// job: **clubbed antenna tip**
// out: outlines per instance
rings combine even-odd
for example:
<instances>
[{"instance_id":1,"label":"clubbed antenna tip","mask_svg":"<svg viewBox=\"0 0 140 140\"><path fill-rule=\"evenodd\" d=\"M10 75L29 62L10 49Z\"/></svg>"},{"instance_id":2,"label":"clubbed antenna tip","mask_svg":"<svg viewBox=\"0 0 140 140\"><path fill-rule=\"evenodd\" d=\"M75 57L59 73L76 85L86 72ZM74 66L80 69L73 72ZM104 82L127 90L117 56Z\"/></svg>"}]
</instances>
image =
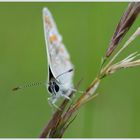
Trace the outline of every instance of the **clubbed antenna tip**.
<instances>
[{"instance_id":1,"label":"clubbed antenna tip","mask_svg":"<svg viewBox=\"0 0 140 140\"><path fill-rule=\"evenodd\" d=\"M12 89L12 91L16 91L20 89L29 88L29 87L38 86L44 84L44 82L34 82L32 83L20 86L18 86Z\"/></svg>"},{"instance_id":2,"label":"clubbed antenna tip","mask_svg":"<svg viewBox=\"0 0 140 140\"><path fill-rule=\"evenodd\" d=\"M67 72L72 72L74 70L72 69L71 69Z\"/></svg>"},{"instance_id":3,"label":"clubbed antenna tip","mask_svg":"<svg viewBox=\"0 0 140 140\"><path fill-rule=\"evenodd\" d=\"M14 88L13 87L12 91L16 91L22 88L18 86Z\"/></svg>"}]
</instances>

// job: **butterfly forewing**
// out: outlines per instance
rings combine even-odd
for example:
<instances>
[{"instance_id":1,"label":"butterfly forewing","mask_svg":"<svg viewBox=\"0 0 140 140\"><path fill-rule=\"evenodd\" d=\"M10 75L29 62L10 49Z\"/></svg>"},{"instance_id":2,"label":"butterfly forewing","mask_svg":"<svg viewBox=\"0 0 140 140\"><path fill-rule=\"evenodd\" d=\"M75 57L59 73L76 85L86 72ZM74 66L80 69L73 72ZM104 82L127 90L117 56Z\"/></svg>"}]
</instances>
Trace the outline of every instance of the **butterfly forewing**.
<instances>
[{"instance_id":1,"label":"butterfly forewing","mask_svg":"<svg viewBox=\"0 0 140 140\"><path fill-rule=\"evenodd\" d=\"M62 37L59 33L53 18L50 12L47 8L44 8L43 11L43 15L44 29L45 37L46 47L48 59L48 64L50 67L50 69L54 77L55 78L60 75L66 71L70 70L68 69L73 69L73 66L70 60L70 58L69 54L64 45L62 41ZM67 84L68 86L73 87L72 81L73 73L74 72L69 72L71 73L68 73L59 77L57 80L59 80L59 82L63 84Z\"/></svg>"}]
</instances>

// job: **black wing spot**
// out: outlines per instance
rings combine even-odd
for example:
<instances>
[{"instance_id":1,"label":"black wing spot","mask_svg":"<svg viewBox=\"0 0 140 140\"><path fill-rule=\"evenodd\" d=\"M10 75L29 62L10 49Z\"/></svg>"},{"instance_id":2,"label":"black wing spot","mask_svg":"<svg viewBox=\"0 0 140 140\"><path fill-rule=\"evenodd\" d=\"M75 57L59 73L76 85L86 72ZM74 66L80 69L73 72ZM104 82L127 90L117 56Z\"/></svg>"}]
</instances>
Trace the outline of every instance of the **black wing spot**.
<instances>
[{"instance_id":1,"label":"black wing spot","mask_svg":"<svg viewBox=\"0 0 140 140\"><path fill-rule=\"evenodd\" d=\"M52 92L52 90L50 86L48 86L48 90L51 94Z\"/></svg>"},{"instance_id":2,"label":"black wing spot","mask_svg":"<svg viewBox=\"0 0 140 140\"><path fill-rule=\"evenodd\" d=\"M58 92L59 91L59 87L54 81L53 85L54 84L55 91Z\"/></svg>"}]
</instances>

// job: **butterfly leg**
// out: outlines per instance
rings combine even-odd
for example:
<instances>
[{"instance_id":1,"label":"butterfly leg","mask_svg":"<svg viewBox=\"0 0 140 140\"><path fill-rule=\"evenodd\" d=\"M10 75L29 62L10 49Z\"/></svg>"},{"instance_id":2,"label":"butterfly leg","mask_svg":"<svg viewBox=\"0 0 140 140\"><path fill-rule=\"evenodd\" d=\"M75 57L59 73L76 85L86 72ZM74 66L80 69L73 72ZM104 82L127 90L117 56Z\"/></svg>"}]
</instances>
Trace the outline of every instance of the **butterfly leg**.
<instances>
[{"instance_id":1,"label":"butterfly leg","mask_svg":"<svg viewBox=\"0 0 140 140\"><path fill-rule=\"evenodd\" d=\"M71 101L71 98L68 96L64 94L62 94L62 98L63 97Z\"/></svg>"},{"instance_id":2,"label":"butterfly leg","mask_svg":"<svg viewBox=\"0 0 140 140\"><path fill-rule=\"evenodd\" d=\"M59 110L62 110L55 104L57 100L57 98L53 96L49 98L48 97L48 102L50 106Z\"/></svg>"},{"instance_id":3,"label":"butterfly leg","mask_svg":"<svg viewBox=\"0 0 140 140\"><path fill-rule=\"evenodd\" d=\"M69 100L70 102L71 100L71 99L67 94L66 96L66 92L63 91L61 94L62 98L63 96L64 98Z\"/></svg>"}]
</instances>

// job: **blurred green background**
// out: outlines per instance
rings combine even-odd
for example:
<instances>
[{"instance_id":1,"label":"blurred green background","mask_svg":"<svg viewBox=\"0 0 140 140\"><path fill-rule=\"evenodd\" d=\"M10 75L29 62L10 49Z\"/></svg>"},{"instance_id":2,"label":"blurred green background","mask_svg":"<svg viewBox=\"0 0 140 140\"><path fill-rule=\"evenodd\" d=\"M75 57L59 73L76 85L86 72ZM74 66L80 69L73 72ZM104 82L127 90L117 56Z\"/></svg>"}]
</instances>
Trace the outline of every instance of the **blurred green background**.
<instances>
[{"instance_id":1,"label":"blurred green background","mask_svg":"<svg viewBox=\"0 0 140 140\"><path fill-rule=\"evenodd\" d=\"M0 90L0 137L10 137L14 138L21 137L25 138L38 137L41 131L49 120L52 114L51 108L48 104L47 99L49 96L45 86L28 88L15 92L14 93L11 89L16 86L32 82L39 82L47 79L47 58L46 54L42 18L42 7L48 7L52 13L57 23L60 32L63 36L64 42L71 56L73 64L75 65L75 72L74 81L75 85L82 77L84 79L79 89L81 90L85 90L94 78L98 72L101 60L107 48L112 35L119 20L128 3L84 3L52 3L38 2L36 3L0 3ZM77 117L65 133L64 137L69 138L82 138L99 137L103 138L112 137L116 138L125 137L140 137L140 67L123 70L103 80L98 91L100 94L97 98L91 101L80 109ZM129 47L125 52L120 55L119 59L122 59L132 52L140 50L140 38L138 37ZM122 43L133 33L140 24L140 16L130 30Z\"/></svg>"}]
</instances>

